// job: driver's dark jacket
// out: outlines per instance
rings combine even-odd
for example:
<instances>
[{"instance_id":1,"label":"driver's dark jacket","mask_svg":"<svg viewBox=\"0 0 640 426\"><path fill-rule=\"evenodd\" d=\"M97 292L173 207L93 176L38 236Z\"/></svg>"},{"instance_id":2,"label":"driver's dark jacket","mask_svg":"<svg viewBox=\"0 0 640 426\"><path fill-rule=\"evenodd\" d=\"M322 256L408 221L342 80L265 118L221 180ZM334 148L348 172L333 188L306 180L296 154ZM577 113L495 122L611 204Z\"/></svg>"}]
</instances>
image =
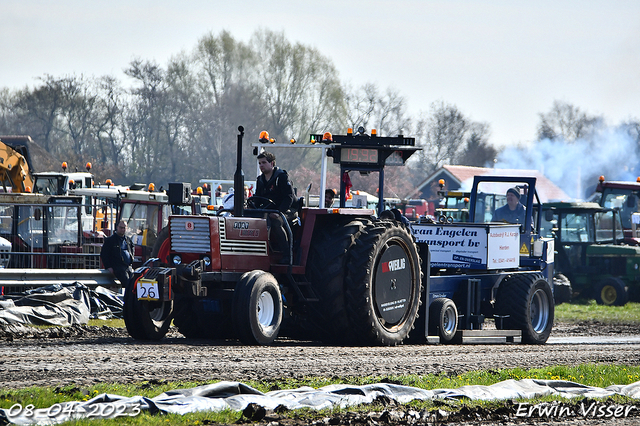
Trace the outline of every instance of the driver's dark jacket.
<instances>
[{"instance_id":1,"label":"driver's dark jacket","mask_svg":"<svg viewBox=\"0 0 640 426\"><path fill-rule=\"evenodd\" d=\"M275 166L270 180L267 182L263 174L257 177L255 196L258 196L270 199L274 202L278 210L286 214L290 213L289 211L295 199L293 187L286 171Z\"/></svg>"},{"instance_id":2,"label":"driver's dark jacket","mask_svg":"<svg viewBox=\"0 0 640 426\"><path fill-rule=\"evenodd\" d=\"M524 206L519 202L514 211L510 210L508 203L497 209L494 213L492 221L495 222L506 221L504 222L515 224L523 224L525 220L525 216L526 212Z\"/></svg>"},{"instance_id":3,"label":"driver's dark jacket","mask_svg":"<svg viewBox=\"0 0 640 426\"><path fill-rule=\"evenodd\" d=\"M116 269L127 269L133 263L134 253L133 242L128 236L120 237L115 231L111 236L105 239L101 251L100 256L105 269L111 268Z\"/></svg>"}]
</instances>

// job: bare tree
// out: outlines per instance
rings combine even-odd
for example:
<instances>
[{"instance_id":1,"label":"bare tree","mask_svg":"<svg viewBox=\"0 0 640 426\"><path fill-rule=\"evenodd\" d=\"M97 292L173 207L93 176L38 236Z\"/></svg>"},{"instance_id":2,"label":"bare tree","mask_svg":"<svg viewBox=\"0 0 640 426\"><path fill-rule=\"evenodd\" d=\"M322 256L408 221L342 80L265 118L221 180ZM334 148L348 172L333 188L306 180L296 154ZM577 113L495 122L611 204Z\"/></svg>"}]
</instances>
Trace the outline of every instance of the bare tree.
<instances>
[{"instance_id":1,"label":"bare tree","mask_svg":"<svg viewBox=\"0 0 640 426\"><path fill-rule=\"evenodd\" d=\"M18 92L17 100L15 106L18 112L18 120L23 120L23 125L34 140L39 140L44 149L49 152L54 153L60 151L54 142L54 135L59 123L59 111L64 101L60 80L48 75L40 79L44 84L32 90L26 88Z\"/></svg>"},{"instance_id":2,"label":"bare tree","mask_svg":"<svg viewBox=\"0 0 640 426\"><path fill-rule=\"evenodd\" d=\"M128 108L124 90L114 78L106 76L100 79L98 89L98 101L96 105L95 122L95 135L96 145L93 150L95 158L99 159L98 164L93 165L98 167L97 173L107 173L114 176L123 176L128 158L125 154L127 130L125 124L125 112ZM101 180L106 179L106 175L98 177Z\"/></svg>"},{"instance_id":3,"label":"bare tree","mask_svg":"<svg viewBox=\"0 0 640 426\"><path fill-rule=\"evenodd\" d=\"M259 83L263 90L262 95L265 101L267 121L271 134L282 142L291 138L306 138L311 131L319 131L342 123L344 115L344 98L336 70L330 60L322 55L315 49L299 44L292 44L287 41L283 33L277 33L265 30L256 32L252 38L252 48L259 59L257 71Z\"/></svg>"},{"instance_id":4,"label":"bare tree","mask_svg":"<svg viewBox=\"0 0 640 426\"><path fill-rule=\"evenodd\" d=\"M465 149L459 156L457 160L457 164L470 166L485 167L493 164L498 154L498 150L489 142L490 131L488 123L482 123L472 122L469 128Z\"/></svg>"},{"instance_id":5,"label":"bare tree","mask_svg":"<svg viewBox=\"0 0 640 426\"><path fill-rule=\"evenodd\" d=\"M554 101L551 111L545 114L540 114L540 123L538 127L538 140L548 139L552 140L562 138L568 142L574 142L575 140L589 136L603 124L604 120L602 117L588 115L577 107L565 102L558 101Z\"/></svg>"},{"instance_id":6,"label":"bare tree","mask_svg":"<svg viewBox=\"0 0 640 426\"><path fill-rule=\"evenodd\" d=\"M206 177L229 178L233 175L235 160L234 152L228 148L234 142L238 125L244 125L247 135L256 133L259 126L255 123L264 123L267 109L263 106L257 82L257 57L246 44L236 41L228 32L224 31L217 36L208 34L200 40L190 60L193 64L196 77L197 94L190 106L190 115L189 138L191 142L191 151L197 153L202 161L195 163L201 165L201 175Z\"/></svg>"},{"instance_id":7,"label":"bare tree","mask_svg":"<svg viewBox=\"0 0 640 426\"><path fill-rule=\"evenodd\" d=\"M449 105L441 101L432 103L430 109L430 114L426 116L422 114L418 121L417 130L418 143L424 149L416 154L427 175L445 164L451 164L464 149L465 145L465 137L469 125L467 120L461 112L453 105Z\"/></svg>"},{"instance_id":8,"label":"bare tree","mask_svg":"<svg viewBox=\"0 0 640 426\"><path fill-rule=\"evenodd\" d=\"M136 80L139 86L132 91L135 99L132 111L128 118L129 133L131 140L131 167L129 175L148 182L157 181L163 176L162 180L173 180L175 171L170 165L171 159L167 147L167 141L165 137L166 126L171 119L166 113L168 108L167 101L169 96L166 83L166 71L156 64L135 59L125 73Z\"/></svg>"},{"instance_id":9,"label":"bare tree","mask_svg":"<svg viewBox=\"0 0 640 426\"><path fill-rule=\"evenodd\" d=\"M375 128L380 135L393 135L402 134L406 131L410 130L411 122L410 118L406 116L406 111L405 100L397 91L389 88L383 95L379 93L378 86L372 83L368 83L354 90L348 91L346 95L347 107L347 119L349 127L356 129L361 126L368 131Z\"/></svg>"},{"instance_id":10,"label":"bare tree","mask_svg":"<svg viewBox=\"0 0 640 426\"><path fill-rule=\"evenodd\" d=\"M483 166L494 159L497 151L490 144L488 140L490 132L488 124L475 122L466 117L455 105L446 104L442 101L432 103L429 115L422 114L418 120L416 133L419 145L423 147L423 150L415 154L418 165L426 176L446 164L454 164Z\"/></svg>"},{"instance_id":11,"label":"bare tree","mask_svg":"<svg viewBox=\"0 0 640 426\"><path fill-rule=\"evenodd\" d=\"M58 139L59 148L62 152L69 151L80 157L94 145L93 142L96 106L98 99L97 94L94 90L93 82L87 80L82 77L68 76L58 80L58 86L61 88L62 100L58 113L60 123L59 127L59 131L67 137Z\"/></svg>"}]
</instances>

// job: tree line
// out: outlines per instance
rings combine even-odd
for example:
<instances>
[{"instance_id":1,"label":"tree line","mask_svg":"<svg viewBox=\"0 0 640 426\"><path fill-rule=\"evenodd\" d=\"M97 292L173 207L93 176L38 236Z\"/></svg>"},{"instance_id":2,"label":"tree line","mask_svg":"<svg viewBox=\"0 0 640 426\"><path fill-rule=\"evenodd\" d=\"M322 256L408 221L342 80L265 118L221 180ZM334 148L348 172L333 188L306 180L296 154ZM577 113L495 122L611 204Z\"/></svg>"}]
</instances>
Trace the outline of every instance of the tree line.
<instances>
[{"instance_id":1,"label":"tree line","mask_svg":"<svg viewBox=\"0 0 640 426\"><path fill-rule=\"evenodd\" d=\"M306 142L310 134L328 131L343 133L348 128L377 129L380 136L413 135L421 147L410 167L394 168L387 188L399 196L407 195L415 185L442 165L453 164L480 166L491 165L499 152L490 144L490 124L474 122L454 105L441 101L432 102L429 110L414 118L407 114L405 97L393 89L381 89L371 82L354 88L343 84L332 61L315 48L288 41L282 32L259 30L245 44L225 31L204 35L191 51L174 55L164 67L150 60L134 59L124 71L128 85L112 76L88 77L81 75L41 77L34 87L0 89L0 134L29 134L51 158L65 160L79 168L91 160L98 182L110 178L118 183L153 182L158 187L172 181L197 182L200 178L232 179L235 168L235 144L238 125L245 127L244 161L252 160L250 142L257 142L259 132L266 129L279 143L295 139L301 143ZM309 179L320 175L320 153L298 149L277 151L278 164L288 169L299 187L306 186ZM562 120L554 123L552 110L549 117L541 117L540 136L555 137L568 128ZM598 123L586 120L575 135ZM253 180L255 171L245 165L245 175ZM328 183L340 185L334 172Z\"/></svg>"}]
</instances>

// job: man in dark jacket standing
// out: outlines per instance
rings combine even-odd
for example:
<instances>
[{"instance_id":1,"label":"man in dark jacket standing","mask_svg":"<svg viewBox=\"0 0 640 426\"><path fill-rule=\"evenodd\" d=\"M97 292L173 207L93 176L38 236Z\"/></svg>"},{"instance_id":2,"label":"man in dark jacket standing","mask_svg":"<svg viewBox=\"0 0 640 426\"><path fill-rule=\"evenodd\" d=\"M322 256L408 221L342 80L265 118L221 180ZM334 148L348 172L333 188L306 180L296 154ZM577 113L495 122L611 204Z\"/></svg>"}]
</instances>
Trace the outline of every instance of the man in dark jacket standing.
<instances>
[{"instance_id":1,"label":"man in dark jacket standing","mask_svg":"<svg viewBox=\"0 0 640 426\"><path fill-rule=\"evenodd\" d=\"M125 235L127 227L125 221L120 221L117 225L115 233L106 239L103 245L100 256L104 267L114 274L121 283L123 287L126 287L133 275L132 265L134 256L132 239Z\"/></svg>"},{"instance_id":2,"label":"man in dark jacket standing","mask_svg":"<svg viewBox=\"0 0 640 426\"><path fill-rule=\"evenodd\" d=\"M293 188L286 171L275 166L275 155L266 151L258 155L258 164L262 174L258 176L255 195L269 199L274 202L275 206L270 207L276 209L285 214L289 221L293 219L295 215L290 209L295 199ZM289 264L291 260L290 255L288 239L284 227L282 216L276 213L270 213L269 217L274 244L278 250L283 252L283 256L279 263L284 264Z\"/></svg>"}]
</instances>

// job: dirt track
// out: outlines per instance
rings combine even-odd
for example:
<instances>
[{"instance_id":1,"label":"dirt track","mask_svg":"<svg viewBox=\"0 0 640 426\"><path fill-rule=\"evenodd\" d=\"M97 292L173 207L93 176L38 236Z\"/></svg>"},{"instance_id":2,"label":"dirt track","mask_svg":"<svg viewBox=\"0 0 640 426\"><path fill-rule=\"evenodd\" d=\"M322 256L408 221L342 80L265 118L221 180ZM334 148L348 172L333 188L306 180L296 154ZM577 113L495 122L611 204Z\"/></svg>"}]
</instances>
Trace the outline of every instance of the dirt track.
<instances>
[{"instance_id":1,"label":"dirt track","mask_svg":"<svg viewBox=\"0 0 640 426\"><path fill-rule=\"evenodd\" d=\"M115 382L126 383L147 380L180 381L228 380L239 381L311 376L339 377L442 373L457 374L471 370L516 367L526 368L589 362L640 365L640 344L600 344L594 336L593 342L581 344L509 345L404 346L394 347L332 347L310 342L278 340L272 347L249 347L233 342L186 339L176 332L171 331L169 337L157 343L139 342L128 337L124 329L80 327L65 329L38 330L28 329L0 330L0 387L12 389L36 385L58 386L67 384L88 385L103 382ZM638 326L604 326L596 324L556 325L552 336L640 335Z\"/></svg>"},{"instance_id":2,"label":"dirt track","mask_svg":"<svg viewBox=\"0 0 640 426\"><path fill-rule=\"evenodd\" d=\"M443 373L451 375L473 370L515 367L529 368L563 364L604 363L640 365L640 343L614 344L598 343L599 336L639 337L640 330L637 325L603 326L596 323L574 325L556 324L552 338L587 336L587 343L575 344L550 343L542 346L510 345L411 346L367 348L359 347L332 347L310 342L278 340L272 347L247 347L234 342L196 340L186 339L172 329L168 338L156 343L141 343L129 338L124 329L85 327L39 330L31 328L0 329L0 389L13 389L31 386L61 386L71 384L83 386L107 382L127 383L145 381L194 381L217 380L245 381L250 379L267 380L289 377L321 376L334 377ZM640 420L640 403L628 418L602 419L579 416L555 418L522 418L516 416L516 405L510 401L499 402L493 409L478 407L471 410L444 403L446 410L418 412L382 399L372 406L370 413L341 412L325 418L318 414L276 413L251 405L245 409L240 423L287 426L342 424L383 425L446 424L469 425L515 425L530 424L559 426L596 425L636 425ZM571 407L576 413L584 399L580 400Z\"/></svg>"}]
</instances>

